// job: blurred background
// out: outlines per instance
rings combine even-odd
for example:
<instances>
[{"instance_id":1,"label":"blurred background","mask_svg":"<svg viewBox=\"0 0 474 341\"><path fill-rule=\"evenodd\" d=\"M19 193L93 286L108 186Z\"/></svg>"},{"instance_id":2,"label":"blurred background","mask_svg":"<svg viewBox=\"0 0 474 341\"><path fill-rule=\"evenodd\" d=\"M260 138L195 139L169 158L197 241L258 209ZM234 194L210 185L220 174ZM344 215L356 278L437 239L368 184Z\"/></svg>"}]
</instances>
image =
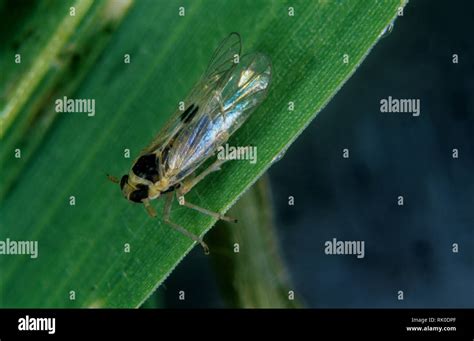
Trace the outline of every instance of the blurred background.
<instances>
[{"instance_id":1,"label":"blurred background","mask_svg":"<svg viewBox=\"0 0 474 341\"><path fill-rule=\"evenodd\" d=\"M465 1L444 2L440 1L419 0L410 2L396 22L392 32L380 41L354 75L290 148L282 159L271 167L269 172L279 244L290 280L289 288L303 305L317 308L414 307L474 307L474 180L474 109L473 104L474 82L472 27L474 20L474 3ZM211 263L199 248L195 248L151 298L160 300L166 307L225 307ZM324 254L324 242L333 239L365 241L365 258L359 260L354 256L330 256ZM421 113L418 118L408 114L380 113L380 100L387 97L421 99ZM348 148L351 156L347 159L342 157L343 148ZM186 291L186 301L178 300L180 290ZM459 253L452 253L453 242L459 244ZM453 148L459 149L459 158L452 158ZM397 205L399 195L404 196L404 206ZM289 196L294 196L294 206L287 205ZM403 290L404 300L398 300L398 290ZM460 62L453 64L453 54L457 54Z\"/></svg>"}]
</instances>

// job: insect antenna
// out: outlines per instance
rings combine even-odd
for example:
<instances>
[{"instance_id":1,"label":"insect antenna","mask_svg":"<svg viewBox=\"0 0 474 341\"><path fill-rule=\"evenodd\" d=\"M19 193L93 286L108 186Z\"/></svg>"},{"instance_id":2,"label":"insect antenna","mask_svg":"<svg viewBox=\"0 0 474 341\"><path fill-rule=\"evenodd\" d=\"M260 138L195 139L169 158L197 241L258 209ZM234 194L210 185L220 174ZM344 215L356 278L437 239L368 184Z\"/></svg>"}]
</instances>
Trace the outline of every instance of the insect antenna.
<instances>
[{"instance_id":1,"label":"insect antenna","mask_svg":"<svg viewBox=\"0 0 474 341\"><path fill-rule=\"evenodd\" d=\"M117 177L107 174L106 175L107 177L111 182L119 184L117 183L120 183L119 179Z\"/></svg>"}]
</instances>

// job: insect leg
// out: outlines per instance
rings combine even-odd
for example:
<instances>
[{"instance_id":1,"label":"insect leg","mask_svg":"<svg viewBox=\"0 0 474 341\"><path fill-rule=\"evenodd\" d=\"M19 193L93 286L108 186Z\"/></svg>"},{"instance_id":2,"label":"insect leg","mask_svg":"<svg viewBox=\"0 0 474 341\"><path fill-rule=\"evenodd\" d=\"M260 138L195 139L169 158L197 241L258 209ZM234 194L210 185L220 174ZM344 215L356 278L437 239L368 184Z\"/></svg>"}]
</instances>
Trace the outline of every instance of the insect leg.
<instances>
[{"instance_id":1,"label":"insect leg","mask_svg":"<svg viewBox=\"0 0 474 341\"><path fill-rule=\"evenodd\" d=\"M149 200L147 199L142 200L143 203L145 208L146 209L148 214L152 217L156 217L157 214L155 209L151 205Z\"/></svg>"},{"instance_id":2,"label":"insect leg","mask_svg":"<svg viewBox=\"0 0 474 341\"><path fill-rule=\"evenodd\" d=\"M170 221L170 216L171 206L173 198L173 193L171 192L167 194L166 201L165 201L163 218L165 223L169 225L176 230L194 241L200 243L204 250L204 254L209 254L209 249L207 245L201 238L190 232L181 226L174 223Z\"/></svg>"},{"instance_id":3,"label":"insect leg","mask_svg":"<svg viewBox=\"0 0 474 341\"><path fill-rule=\"evenodd\" d=\"M217 159L216 161L198 175L198 176L184 180L180 188L179 189L180 196L181 196L187 193L197 184L201 181L209 174L213 172L218 171L221 169L221 165L227 161L229 160L225 159Z\"/></svg>"},{"instance_id":4,"label":"insect leg","mask_svg":"<svg viewBox=\"0 0 474 341\"><path fill-rule=\"evenodd\" d=\"M236 223L237 219L219 214L219 213L211 211L201 207L188 202L185 200L184 196L180 195L178 199L179 199L179 204L186 207L190 208L199 212L213 217L220 220L223 220ZM178 192L177 195L179 195Z\"/></svg>"}]
</instances>

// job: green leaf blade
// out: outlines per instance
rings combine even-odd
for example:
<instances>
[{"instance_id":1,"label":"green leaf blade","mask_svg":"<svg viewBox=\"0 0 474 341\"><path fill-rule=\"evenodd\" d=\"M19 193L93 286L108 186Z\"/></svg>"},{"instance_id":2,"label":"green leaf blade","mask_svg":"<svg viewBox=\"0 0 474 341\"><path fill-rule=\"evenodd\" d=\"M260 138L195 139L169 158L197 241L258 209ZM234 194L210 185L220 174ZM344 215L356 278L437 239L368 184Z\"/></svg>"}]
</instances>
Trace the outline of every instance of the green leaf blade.
<instances>
[{"instance_id":1,"label":"green leaf blade","mask_svg":"<svg viewBox=\"0 0 474 341\"><path fill-rule=\"evenodd\" d=\"M403 2L395 1L296 1L291 4L281 1L261 2L247 1L211 2L180 1L157 6L155 2L140 1L135 4L107 48L107 53L100 58L77 92L74 98L96 98L96 116L88 119L85 114L63 114L23 173L21 180L2 202L0 239L38 240L40 256L35 261L23 256L1 256L0 305L8 307L137 307L161 284L193 246L192 242L167 226L159 219L150 219L142 207L125 201L121 196L119 188L107 182L105 174L121 175L128 171L133 159L150 140L204 70L214 48L230 31L239 31L243 38L243 53L260 51L270 56L273 62L273 80L268 98L231 140L230 144L257 145L259 162L255 165L239 161L226 163L221 172L212 174L192 191L186 200L215 211L226 211L238 198L270 165L275 156L290 145L351 75L378 39L379 34L394 18L397 9ZM203 234L215 223L212 219L174 204L172 219L197 234ZM178 6L186 7L186 17L178 17ZM124 147L131 149L132 159L123 158ZM131 64L123 64L124 53L131 53ZM295 17L288 17L288 6L295 7ZM345 52L351 57L348 65L341 62ZM288 101L295 102L295 112L288 111ZM70 195L76 196L76 206L69 206ZM130 243L131 253L124 253L124 243ZM76 300L69 300L70 290L76 291ZM159 212L163 205L154 202Z\"/></svg>"}]
</instances>

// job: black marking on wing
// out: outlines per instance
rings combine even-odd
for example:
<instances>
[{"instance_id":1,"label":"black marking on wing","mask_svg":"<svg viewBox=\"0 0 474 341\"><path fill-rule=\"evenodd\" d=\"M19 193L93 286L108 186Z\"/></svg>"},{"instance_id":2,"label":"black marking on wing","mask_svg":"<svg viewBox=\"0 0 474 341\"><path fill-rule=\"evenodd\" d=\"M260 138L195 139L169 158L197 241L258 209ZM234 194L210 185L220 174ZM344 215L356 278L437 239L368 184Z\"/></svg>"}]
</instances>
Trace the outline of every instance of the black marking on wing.
<instances>
[{"instance_id":1,"label":"black marking on wing","mask_svg":"<svg viewBox=\"0 0 474 341\"><path fill-rule=\"evenodd\" d=\"M199 106L193 104L189 106L180 116L181 121L185 123L189 123L199 110Z\"/></svg>"},{"instance_id":2,"label":"black marking on wing","mask_svg":"<svg viewBox=\"0 0 474 341\"><path fill-rule=\"evenodd\" d=\"M166 162L168 155L169 151L172 147L174 142L174 138L169 141L169 142L164 148L161 153L160 157L160 161L162 164Z\"/></svg>"},{"instance_id":3,"label":"black marking on wing","mask_svg":"<svg viewBox=\"0 0 474 341\"><path fill-rule=\"evenodd\" d=\"M183 121L185 121L187 117L193 109L194 108L194 104L191 104L180 116L180 120Z\"/></svg>"},{"instance_id":4,"label":"black marking on wing","mask_svg":"<svg viewBox=\"0 0 474 341\"><path fill-rule=\"evenodd\" d=\"M152 153L153 154L147 154L140 157L135 164L132 169L135 174L140 177L153 182L154 183L159 180L159 176L158 169L156 161L156 155Z\"/></svg>"}]
</instances>

